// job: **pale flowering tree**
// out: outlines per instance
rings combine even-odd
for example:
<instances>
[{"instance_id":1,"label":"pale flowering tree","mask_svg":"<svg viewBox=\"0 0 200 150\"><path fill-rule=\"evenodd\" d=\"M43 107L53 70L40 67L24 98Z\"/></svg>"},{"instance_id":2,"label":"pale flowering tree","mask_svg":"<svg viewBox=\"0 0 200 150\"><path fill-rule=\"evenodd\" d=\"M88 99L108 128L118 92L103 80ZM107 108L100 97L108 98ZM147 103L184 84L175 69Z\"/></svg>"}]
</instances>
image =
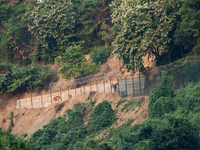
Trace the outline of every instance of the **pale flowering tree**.
<instances>
[{"instance_id":1,"label":"pale flowering tree","mask_svg":"<svg viewBox=\"0 0 200 150\"><path fill-rule=\"evenodd\" d=\"M157 60L162 53L170 51L170 47L169 46L171 42L173 35L171 35L177 22L178 11L182 4L182 0L158 0L154 2L150 2L142 4L135 5L131 5L125 1L122 1L120 5L115 1L110 5L113 9L112 18L112 22L117 26L119 31L117 36L113 43L115 49L114 53L118 54L119 59L121 59L128 70L134 70L136 66L140 69L141 73L144 69L142 62L142 57L150 53L156 56ZM115 6L118 5L118 7Z\"/></svg>"},{"instance_id":2,"label":"pale flowering tree","mask_svg":"<svg viewBox=\"0 0 200 150\"><path fill-rule=\"evenodd\" d=\"M73 36L73 32L75 24L75 14L73 10L73 6L70 0L43 0L42 2L38 2L36 6L31 7L27 12L26 17L33 21L31 23L30 21L29 30L30 30L32 34L34 34L36 38L39 42L41 49L40 55L43 59L54 58L64 52L68 45L70 40L72 40Z\"/></svg>"}]
</instances>

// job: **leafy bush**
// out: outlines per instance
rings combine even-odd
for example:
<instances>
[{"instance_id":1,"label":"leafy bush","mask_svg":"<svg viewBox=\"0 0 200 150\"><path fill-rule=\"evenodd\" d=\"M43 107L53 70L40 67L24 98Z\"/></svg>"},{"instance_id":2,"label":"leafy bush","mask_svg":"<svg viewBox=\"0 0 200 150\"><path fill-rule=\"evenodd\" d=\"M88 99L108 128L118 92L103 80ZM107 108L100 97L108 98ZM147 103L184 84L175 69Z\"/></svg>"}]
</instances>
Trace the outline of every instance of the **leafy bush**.
<instances>
[{"instance_id":1,"label":"leafy bush","mask_svg":"<svg viewBox=\"0 0 200 150\"><path fill-rule=\"evenodd\" d=\"M118 102L116 107L117 107L121 104L127 101L126 99L120 99Z\"/></svg>"},{"instance_id":2,"label":"leafy bush","mask_svg":"<svg viewBox=\"0 0 200 150\"><path fill-rule=\"evenodd\" d=\"M150 109L150 112L149 117L162 118L164 114L172 112L175 110L175 101L169 97L160 97L160 98L156 100L153 104Z\"/></svg>"},{"instance_id":3,"label":"leafy bush","mask_svg":"<svg viewBox=\"0 0 200 150\"><path fill-rule=\"evenodd\" d=\"M55 61L56 63L63 62L63 65L58 69L58 73L61 73L64 78L68 80L69 80L72 78L76 78L88 75L93 73L97 73L99 70L99 66L94 63L90 61L87 61L85 57L83 55L81 48L78 46L72 46L74 47L69 47L63 55L64 56L60 56L56 57Z\"/></svg>"},{"instance_id":4,"label":"leafy bush","mask_svg":"<svg viewBox=\"0 0 200 150\"><path fill-rule=\"evenodd\" d=\"M124 106L121 110L122 113L125 109L127 113L134 105L138 106L139 104L139 102L136 102L132 100L129 100L127 104L124 104Z\"/></svg>"},{"instance_id":5,"label":"leafy bush","mask_svg":"<svg viewBox=\"0 0 200 150\"><path fill-rule=\"evenodd\" d=\"M44 67L33 64L27 67L22 67L18 65L15 66L10 63L6 62L2 63L0 63L0 67L2 74L0 74L0 80L1 80L0 84L0 88L1 92L0 93L4 93L16 91L21 90L40 90L48 86L52 80L56 80L55 77L55 73L51 72L47 67Z\"/></svg>"},{"instance_id":6,"label":"leafy bush","mask_svg":"<svg viewBox=\"0 0 200 150\"><path fill-rule=\"evenodd\" d=\"M159 85L151 91L151 93L149 97L149 109L151 113L151 108L152 106L156 101L158 99L161 97L167 97L172 98L173 94L173 89L169 84L170 81L172 77L167 76L167 72L163 71L162 74L162 76L160 85Z\"/></svg>"},{"instance_id":7,"label":"leafy bush","mask_svg":"<svg viewBox=\"0 0 200 150\"><path fill-rule=\"evenodd\" d=\"M0 149L3 150L8 149L12 150L21 149L31 150L29 149L33 148L29 142L21 138L18 138L15 136L6 131L2 131L1 127L0 129Z\"/></svg>"},{"instance_id":8,"label":"leafy bush","mask_svg":"<svg viewBox=\"0 0 200 150\"><path fill-rule=\"evenodd\" d=\"M115 117L115 113L112 109L110 104L106 101L102 101L104 102L100 103L96 106L94 108L92 113L91 122L88 123L88 132L91 133L93 131L97 131L107 126L112 125L113 121L114 123Z\"/></svg>"},{"instance_id":9,"label":"leafy bush","mask_svg":"<svg viewBox=\"0 0 200 150\"><path fill-rule=\"evenodd\" d=\"M66 133L70 130L76 127L78 127L82 125L83 123L83 117L80 112L68 109L67 111L68 119L69 120L65 121L66 119L66 117L63 117L63 118L59 120L59 124L58 124L59 126L58 131L62 133Z\"/></svg>"},{"instance_id":10,"label":"leafy bush","mask_svg":"<svg viewBox=\"0 0 200 150\"><path fill-rule=\"evenodd\" d=\"M68 132L66 133L68 134L64 134L66 135L62 138L61 143L66 144L64 145L74 144L77 140L77 139L81 140L79 139L84 138L87 133L87 127L83 126L81 127L79 127L72 129Z\"/></svg>"},{"instance_id":11,"label":"leafy bush","mask_svg":"<svg viewBox=\"0 0 200 150\"><path fill-rule=\"evenodd\" d=\"M106 62L107 59L110 55L111 51L110 47L97 47L99 48L95 48L94 50L90 55L90 57L93 61L94 62L97 64L101 63L99 64Z\"/></svg>"}]
</instances>

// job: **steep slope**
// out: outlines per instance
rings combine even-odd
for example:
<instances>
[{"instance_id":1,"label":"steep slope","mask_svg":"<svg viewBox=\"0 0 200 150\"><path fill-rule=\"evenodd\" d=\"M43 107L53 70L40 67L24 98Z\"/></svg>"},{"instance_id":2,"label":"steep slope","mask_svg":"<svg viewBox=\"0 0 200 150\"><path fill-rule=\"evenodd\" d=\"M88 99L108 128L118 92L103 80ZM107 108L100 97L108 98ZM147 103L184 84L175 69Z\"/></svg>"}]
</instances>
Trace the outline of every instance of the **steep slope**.
<instances>
[{"instance_id":1,"label":"steep slope","mask_svg":"<svg viewBox=\"0 0 200 150\"><path fill-rule=\"evenodd\" d=\"M20 136L21 135L27 133L29 138L31 134L33 134L37 129L42 129L44 125L48 124L51 120L58 117L58 116L62 116L65 111L69 109L74 109L75 105L84 103L87 104L91 99L96 100L95 106L100 103L104 100L108 100L111 105L113 110L117 111L117 120L118 126L132 118L132 119L136 119L132 124L132 125L143 122L147 117L148 115L148 97L142 97L134 98L131 96L125 98L127 101L117 107L116 107L118 102L122 99L118 94L108 93L94 93L90 92L92 93L78 95L69 101L61 102L59 102L50 106L46 108L32 109L16 109L14 104L7 112L5 112L0 114L0 127L4 130L8 129L9 123L10 113L8 112L13 111L14 113L14 128L13 126L12 134L16 134ZM140 105L128 111L124 110L123 113L121 110L128 101L128 100L137 101L139 101ZM84 123L87 124L90 119L92 110L91 108L90 111L89 109L86 115L85 113Z\"/></svg>"}]
</instances>

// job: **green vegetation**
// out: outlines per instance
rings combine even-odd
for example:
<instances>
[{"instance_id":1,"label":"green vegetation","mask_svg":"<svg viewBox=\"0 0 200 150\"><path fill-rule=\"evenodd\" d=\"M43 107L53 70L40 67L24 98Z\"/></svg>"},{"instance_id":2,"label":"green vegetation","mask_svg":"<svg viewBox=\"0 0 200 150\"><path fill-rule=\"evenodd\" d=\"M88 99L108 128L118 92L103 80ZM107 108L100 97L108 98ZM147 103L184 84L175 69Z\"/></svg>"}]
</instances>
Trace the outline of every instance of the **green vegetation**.
<instances>
[{"instance_id":1,"label":"green vegetation","mask_svg":"<svg viewBox=\"0 0 200 150\"><path fill-rule=\"evenodd\" d=\"M156 56L157 65L163 65L184 57L189 54L194 55L200 55L200 29L199 0L133 0L135 1L109 0L60 0L56 1L50 0L45 0L42 2L36 2L36 0L14 2L10 1L0 0L0 93L15 92L29 90L40 90L48 86L51 81L55 80L55 75L47 68L36 65L36 63L53 64L54 62L62 64L58 72L62 74L65 79L77 78L98 72L100 64L106 61L112 50L109 48L113 42L114 52L126 67L128 71L137 68L144 74L146 70L143 65L142 57L147 54ZM178 150L187 149L199 149L200 145L200 128L199 124L200 116L200 83L195 84L191 83L184 88L180 90L175 94L171 84L175 79L176 84L184 83L179 76L179 72L183 73L187 76L188 71L194 71L199 68L199 62L194 62L189 64L185 64L171 70L169 74L174 74L174 78L168 77L165 71L162 75L161 84L152 90L149 99L149 118L142 123L131 127L130 124L137 118L129 120L126 124L116 128L110 127L115 123L115 111L113 111L108 101L104 101L93 108L91 119L87 125L83 124L83 118L86 112L87 108L95 105L96 100L91 101L87 104L76 105L75 110L67 110L63 117L59 117L53 120L42 129L35 132L27 141L10 134L13 126L13 114L11 111L10 124L8 131L3 131L0 128L0 149L47 149L51 150L68 149L108 149L127 150L137 149L141 150L174 149ZM121 110L130 111L135 104L139 106L135 113L139 111L140 105L133 101L128 101ZM91 139L99 134L103 129L108 131L98 140ZM192 77L188 76L190 82L196 82L199 74ZM83 54L91 54L92 60L87 61ZM119 100L117 106L125 102L125 100ZM122 99L126 96L122 94Z\"/></svg>"},{"instance_id":2,"label":"green vegetation","mask_svg":"<svg viewBox=\"0 0 200 150\"><path fill-rule=\"evenodd\" d=\"M125 109L127 113L134 105L139 106L140 102L141 101L137 101L129 100L128 103L124 104L123 108L121 110L122 113Z\"/></svg>"},{"instance_id":3,"label":"green vegetation","mask_svg":"<svg viewBox=\"0 0 200 150\"><path fill-rule=\"evenodd\" d=\"M200 13L199 0L184 0L183 6L179 9L179 14L181 17L182 22L179 22L178 28L175 35L176 41L178 44L182 44L185 48L186 49L191 49L198 55L200 55L200 33L199 35L200 29L200 17L198 14Z\"/></svg>"},{"instance_id":4,"label":"green vegetation","mask_svg":"<svg viewBox=\"0 0 200 150\"><path fill-rule=\"evenodd\" d=\"M138 0L132 1L112 0L59 0L56 2L52 0L43 0L43 2L38 2L34 0L26 1L19 1L15 2L0 0L0 61L5 63L5 61L26 66L30 65L33 54L34 55L36 63L53 64L55 60L59 60L62 65L59 71L66 79L82 77L90 74L97 73L100 64L106 61L112 50L116 54L129 71L138 68L140 72L145 73L146 70L143 65L142 58L147 54L155 56L158 65L162 65L184 57L190 53L195 55L199 55L199 9L198 4L199 0L150 0ZM82 54L90 54L92 59L87 61L83 58ZM68 58L74 61L68 61ZM77 55L81 57L76 58Z\"/></svg>"},{"instance_id":5,"label":"green vegetation","mask_svg":"<svg viewBox=\"0 0 200 150\"><path fill-rule=\"evenodd\" d=\"M118 102L116 107L117 107L121 104L127 101L127 99L120 99Z\"/></svg>"},{"instance_id":6,"label":"green vegetation","mask_svg":"<svg viewBox=\"0 0 200 150\"><path fill-rule=\"evenodd\" d=\"M86 104L75 104L75 110L68 110L65 112L63 117L58 117L57 119L53 119L49 124L38 130L33 134L29 140L24 140L11 135L9 131L4 131L0 130L0 148L21 149L19 148L32 149L56 149L54 150L63 149L71 150L69 149L115 149L119 150L130 149L139 149L152 150L161 149L165 150L172 149L198 149L200 145L200 129L199 125L200 115L199 111L200 109L200 82L196 84L191 83L177 92L176 94L173 94L173 90L169 84L171 77L167 76L165 71L162 74L161 84L152 90L149 100L149 117L143 123L130 126L132 122L138 118L138 117L129 120L121 126L117 127L111 126L115 124L115 114L107 100L95 106L92 111L92 117L88 124L83 124L83 118L86 112L87 108L93 104L92 100ZM99 134L103 135L98 139L94 138ZM120 100L119 106L124 100ZM11 121L13 116L11 112ZM129 100L129 104L133 104ZM140 107L135 112L139 111ZM68 115L68 119L66 119Z\"/></svg>"},{"instance_id":7,"label":"green vegetation","mask_svg":"<svg viewBox=\"0 0 200 150\"><path fill-rule=\"evenodd\" d=\"M111 17L114 24L113 29L117 35L113 43L114 51L123 62L128 70L133 70L136 68L138 68L140 72L146 72L141 58L147 54L155 56L158 65L164 65L181 58L193 50L195 52L195 56L199 54L199 36L200 38L199 30L200 32L199 23L199 0L152 0L150 1L144 0L126 1L118 0L114 0L110 6L111 6L112 13Z\"/></svg>"},{"instance_id":8,"label":"green vegetation","mask_svg":"<svg viewBox=\"0 0 200 150\"><path fill-rule=\"evenodd\" d=\"M94 49L94 50L90 55L90 57L93 61L94 62L97 64L100 64L106 62L107 58L109 57L111 52L111 48L107 46L108 47L99 47Z\"/></svg>"},{"instance_id":9,"label":"green vegetation","mask_svg":"<svg viewBox=\"0 0 200 150\"><path fill-rule=\"evenodd\" d=\"M97 73L99 70L99 66L94 63L90 61L87 61L85 57L84 57L80 47L78 46L69 47L63 55L64 56L60 56L56 57L55 61L56 63L63 62L63 65L59 68L58 72L62 74L65 79L69 80L72 78L76 78L88 75L93 73Z\"/></svg>"},{"instance_id":10,"label":"green vegetation","mask_svg":"<svg viewBox=\"0 0 200 150\"><path fill-rule=\"evenodd\" d=\"M8 62L0 63L0 67L1 71L0 78L1 82L0 83L0 93L4 93L21 91L32 90L40 90L47 87L50 83L51 82L56 80L56 78L55 74L46 67L39 66L34 64L34 60L31 65L27 67L22 67L19 65L11 65L13 64Z\"/></svg>"}]
</instances>

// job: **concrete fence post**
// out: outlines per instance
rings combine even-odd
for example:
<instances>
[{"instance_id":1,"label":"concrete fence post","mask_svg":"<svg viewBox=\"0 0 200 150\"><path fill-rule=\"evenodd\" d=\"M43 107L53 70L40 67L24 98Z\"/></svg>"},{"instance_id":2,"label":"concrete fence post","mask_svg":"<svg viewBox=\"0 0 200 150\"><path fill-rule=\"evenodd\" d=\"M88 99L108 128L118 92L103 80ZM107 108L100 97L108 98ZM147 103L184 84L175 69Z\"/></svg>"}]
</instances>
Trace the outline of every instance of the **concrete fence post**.
<instances>
[{"instance_id":1,"label":"concrete fence post","mask_svg":"<svg viewBox=\"0 0 200 150\"><path fill-rule=\"evenodd\" d=\"M125 83L126 95L124 96L127 96L127 87L126 76L125 79Z\"/></svg>"},{"instance_id":2,"label":"concrete fence post","mask_svg":"<svg viewBox=\"0 0 200 150\"><path fill-rule=\"evenodd\" d=\"M139 75L139 80L140 92L140 97L142 95L141 86L141 77Z\"/></svg>"},{"instance_id":3,"label":"concrete fence post","mask_svg":"<svg viewBox=\"0 0 200 150\"><path fill-rule=\"evenodd\" d=\"M41 94L41 102L43 108L43 102L42 95L42 91Z\"/></svg>"},{"instance_id":4,"label":"concrete fence post","mask_svg":"<svg viewBox=\"0 0 200 150\"><path fill-rule=\"evenodd\" d=\"M134 84L134 77L132 77L132 81L133 91L133 97L135 95Z\"/></svg>"},{"instance_id":5,"label":"concrete fence post","mask_svg":"<svg viewBox=\"0 0 200 150\"><path fill-rule=\"evenodd\" d=\"M61 89L61 85L60 88L60 96L62 102L62 96Z\"/></svg>"},{"instance_id":6,"label":"concrete fence post","mask_svg":"<svg viewBox=\"0 0 200 150\"><path fill-rule=\"evenodd\" d=\"M33 109L33 107L32 96L32 90L31 92L31 105Z\"/></svg>"}]
</instances>

